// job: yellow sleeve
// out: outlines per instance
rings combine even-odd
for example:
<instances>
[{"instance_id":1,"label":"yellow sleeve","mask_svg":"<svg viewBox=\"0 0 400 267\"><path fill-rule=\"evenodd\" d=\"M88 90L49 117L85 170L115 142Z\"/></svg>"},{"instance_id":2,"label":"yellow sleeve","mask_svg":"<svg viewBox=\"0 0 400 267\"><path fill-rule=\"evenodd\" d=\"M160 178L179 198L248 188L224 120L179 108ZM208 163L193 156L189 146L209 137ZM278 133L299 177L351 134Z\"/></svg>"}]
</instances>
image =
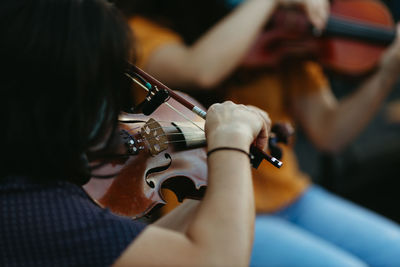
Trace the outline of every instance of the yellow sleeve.
<instances>
[{"instance_id":1,"label":"yellow sleeve","mask_svg":"<svg viewBox=\"0 0 400 267\"><path fill-rule=\"evenodd\" d=\"M135 64L140 67L143 68L146 64L153 53L162 46L166 44L175 43L181 43L183 42L179 35L169 29L149 20L142 17L134 17L129 20L129 23L134 35L136 52L136 60Z\"/></svg>"},{"instance_id":2,"label":"yellow sleeve","mask_svg":"<svg viewBox=\"0 0 400 267\"><path fill-rule=\"evenodd\" d=\"M291 96L294 97L301 95L304 95L317 92L329 88L329 83L324 73L322 68L319 64L315 62L310 61L299 64L296 68L291 68L289 75L286 76L286 80L288 84L289 91Z\"/></svg>"}]
</instances>

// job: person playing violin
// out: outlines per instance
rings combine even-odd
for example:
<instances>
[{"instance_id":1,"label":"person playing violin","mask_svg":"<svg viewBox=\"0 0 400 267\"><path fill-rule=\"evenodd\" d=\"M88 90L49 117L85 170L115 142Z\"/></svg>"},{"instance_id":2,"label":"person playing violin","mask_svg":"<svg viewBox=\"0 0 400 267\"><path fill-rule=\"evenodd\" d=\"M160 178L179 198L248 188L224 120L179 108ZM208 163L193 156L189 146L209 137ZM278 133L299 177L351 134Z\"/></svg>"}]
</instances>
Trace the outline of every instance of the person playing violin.
<instances>
[{"instance_id":1,"label":"person playing violin","mask_svg":"<svg viewBox=\"0 0 400 267\"><path fill-rule=\"evenodd\" d=\"M217 14L223 1L196 1L190 5L178 0L165 1L161 6L157 1L136 2L132 0L116 0L117 4L127 16L137 41L138 65L172 88L184 89L190 93L198 93L187 88L199 88L204 99L220 92L212 89L220 86L226 98L241 103L254 105L269 111L272 121L282 121L301 126L319 149L330 152L336 152L342 149L362 131L392 88L400 72L400 37L396 39L383 56L376 72L371 76L350 96L340 101L335 98L320 65L314 62L306 61L272 70L263 70L244 77L236 73L237 68L275 10L278 6L295 4L303 6L312 24L319 29L323 29L329 14L329 0L276 1L246 0L223 18ZM300 171L292 144L282 146L284 166L278 170L264 163L252 174L258 215L256 220L255 239L251 265L258 266L272 265L295 266L300 264L310 266L396 266L400 264L398 254L400 250L400 226L374 213L338 197L311 183L307 175Z\"/></svg>"},{"instance_id":2,"label":"person playing violin","mask_svg":"<svg viewBox=\"0 0 400 267\"><path fill-rule=\"evenodd\" d=\"M1 165L0 190L0 266L138 266L162 265L173 266L247 266L250 257L255 213L251 174L248 153L250 145L255 142L260 149L266 149L270 125L268 115L259 109L227 102L210 107L205 124L208 149L215 151L208 156L208 189L202 202L188 202L176 209L173 213L146 227L140 222L116 215L93 202L81 187L91 176L86 154L105 150L117 127L117 121L123 101L127 97L126 61L130 59L133 45L130 30L117 9L103 0L19 0L5 0L0 2L0 30L2 37L0 53L5 67L0 74L1 115L5 124L1 133L1 146L5 156ZM218 149L226 146L233 149Z\"/></svg>"}]
</instances>

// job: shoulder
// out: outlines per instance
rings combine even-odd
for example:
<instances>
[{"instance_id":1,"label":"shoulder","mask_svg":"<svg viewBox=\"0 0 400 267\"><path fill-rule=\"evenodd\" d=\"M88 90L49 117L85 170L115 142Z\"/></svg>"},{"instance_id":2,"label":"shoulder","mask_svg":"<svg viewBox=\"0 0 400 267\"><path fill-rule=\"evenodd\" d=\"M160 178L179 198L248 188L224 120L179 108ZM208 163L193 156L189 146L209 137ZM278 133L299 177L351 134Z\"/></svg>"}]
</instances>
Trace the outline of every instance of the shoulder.
<instances>
[{"instance_id":1,"label":"shoulder","mask_svg":"<svg viewBox=\"0 0 400 267\"><path fill-rule=\"evenodd\" d=\"M165 45L176 44L183 44L183 40L177 33L166 27L162 25L143 17L136 16L129 19L129 23L134 35L136 43L137 61L137 65L143 67L146 63L151 55L157 50Z\"/></svg>"},{"instance_id":2,"label":"shoulder","mask_svg":"<svg viewBox=\"0 0 400 267\"><path fill-rule=\"evenodd\" d=\"M4 226L0 230L0 235L4 234L5 250L0 250L0 258L7 259L24 265L28 262L41 262L45 265L55 265L59 266L68 265L68 262L74 262L78 265L91 265L102 266L110 265L142 231L145 225L129 218L117 216L109 211L98 206L88 197L81 187L65 182L59 182L51 184L43 185L29 183L9 183L5 185L0 185L0 199L2 204L0 208L0 223ZM21 248L19 242L24 242L25 246ZM23 253L23 258L19 257Z\"/></svg>"},{"instance_id":3,"label":"shoulder","mask_svg":"<svg viewBox=\"0 0 400 267\"><path fill-rule=\"evenodd\" d=\"M150 41L155 42L164 42L162 43L171 42L182 42L180 35L167 27L143 17L136 16L129 19L129 24L134 33L134 35L139 44L145 42L145 41L150 42Z\"/></svg>"}]
</instances>

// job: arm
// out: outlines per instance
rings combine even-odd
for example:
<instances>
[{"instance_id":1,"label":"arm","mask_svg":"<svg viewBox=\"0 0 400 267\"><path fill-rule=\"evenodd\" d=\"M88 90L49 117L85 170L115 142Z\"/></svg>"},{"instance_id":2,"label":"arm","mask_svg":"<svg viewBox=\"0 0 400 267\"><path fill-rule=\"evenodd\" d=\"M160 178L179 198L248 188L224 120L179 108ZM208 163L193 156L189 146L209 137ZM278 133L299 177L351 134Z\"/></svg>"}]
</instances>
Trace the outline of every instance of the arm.
<instances>
[{"instance_id":1,"label":"arm","mask_svg":"<svg viewBox=\"0 0 400 267\"><path fill-rule=\"evenodd\" d=\"M192 85L199 86L203 88L209 88L214 86L224 79L239 63L248 50L275 8L277 1L247 0L202 36L191 46L187 46L183 44L173 44L167 45L156 51L151 57L145 69L171 86L188 86Z\"/></svg>"},{"instance_id":2,"label":"arm","mask_svg":"<svg viewBox=\"0 0 400 267\"><path fill-rule=\"evenodd\" d=\"M198 204L189 202L177 208L175 215L179 214L178 219L175 224L170 217L149 226L127 249L117 261L114 266L136 265L140 266L159 265L182 266L244 266L248 265L252 243L253 228L255 213L250 164L247 156L239 152L226 150L220 150L210 155L208 159L209 184L203 200ZM206 133L209 149L222 146L233 146L244 149L248 151L251 144L256 137L260 148L264 148L267 143L269 127L269 118L260 116L265 114L245 107L227 103L213 105L208 111L206 123Z\"/></svg>"},{"instance_id":3,"label":"arm","mask_svg":"<svg viewBox=\"0 0 400 267\"><path fill-rule=\"evenodd\" d=\"M284 4L303 3L306 7L312 21L321 28L327 19L329 7L329 2L324 0L247 0L202 36L192 46L188 46L178 43L166 45L155 52L150 58L144 69L149 72L172 87L187 87L194 86L206 89L211 88L217 85L222 81L239 65L241 61L255 41L262 29L269 19L279 2L284 2Z\"/></svg>"},{"instance_id":4,"label":"arm","mask_svg":"<svg viewBox=\"0 0 400 267\"><path fill-rule=\"evenodd\" d=\"M324 28L328 18L330 5L330 1L328 0L280 0L281 5L289 5L298 4L303 5L306 12L311 22L317 29L321 30Z\"/></svg>"},{"instance_id":5,"label":"arm","mask_svg":"<svg viewBox=\"0 0 400 267\"><path fill-rule=\"evenodd\" d=\"M182 204L178 206L152 224L164 228L166 228L184 233L187 231L188 226L196 215L200 202L199 200L186 199Z\"/></svg>"},{"instance_id":6,"label":"arm","mask_svg":"<svg viewBox=\"0 0 400 267\"><path fill-rule=\"evenodd\" d=\"M391 90L398 79L400 72L400 33L398 30L397 39L393 44L386 52L382 58L379 69L360 86L355 92L339 101L334 96L329 88L324 88L317 93L298 97L297 99L293 101L295 114L313 143L320 149L330 152L337 152L341 150L361 132L375 114L382 103Z\"/></svg>"}]
</instances>

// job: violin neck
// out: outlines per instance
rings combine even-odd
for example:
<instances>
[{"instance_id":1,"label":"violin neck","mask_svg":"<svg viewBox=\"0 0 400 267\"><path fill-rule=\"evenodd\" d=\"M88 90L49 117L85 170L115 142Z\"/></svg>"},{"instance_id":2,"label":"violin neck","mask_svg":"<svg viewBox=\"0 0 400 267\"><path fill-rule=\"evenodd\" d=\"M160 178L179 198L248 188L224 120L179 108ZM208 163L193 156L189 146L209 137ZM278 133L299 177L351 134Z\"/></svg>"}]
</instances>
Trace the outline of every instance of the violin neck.
<instances>
[{"instance_id":1,"label":"violin neck","mask_svg":"<svg viewBox=\"0 0 400 267\"><path fill-rule=\"evenodd\" d=\"M325 31L323 32L323 36L331 36L347 38L373 43L381 45L389 45L394 40L395 36L395 30L391 28L377 25L370 23L355 22L352 20L332 15L329 19L327 23Z\"/></svg>"}]
</instances>

